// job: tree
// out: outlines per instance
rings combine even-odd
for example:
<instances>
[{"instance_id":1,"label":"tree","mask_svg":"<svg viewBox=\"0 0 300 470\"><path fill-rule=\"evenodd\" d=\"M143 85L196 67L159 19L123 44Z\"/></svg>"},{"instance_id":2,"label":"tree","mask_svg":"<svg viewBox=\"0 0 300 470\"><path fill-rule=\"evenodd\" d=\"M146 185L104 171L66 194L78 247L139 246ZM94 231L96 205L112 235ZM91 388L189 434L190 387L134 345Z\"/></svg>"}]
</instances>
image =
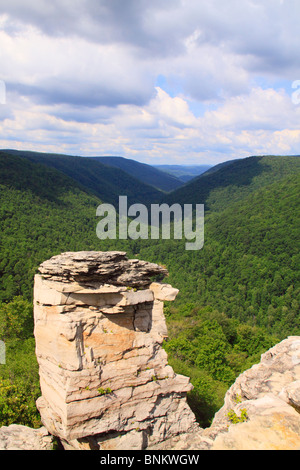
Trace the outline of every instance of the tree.
<instances>
[{"instance_id":1,"label":"tree","mask_svg":"<svg viewBox=\"0 0 300 470\"><path fill-rule=\"evenodd\" d=\"M33 321L33 309L31 303L20 296L16 296L10 303L0 303L0 339L4 341L11 339L26 339L33 335L34 322Z\"/></svg>"}]
</instances>

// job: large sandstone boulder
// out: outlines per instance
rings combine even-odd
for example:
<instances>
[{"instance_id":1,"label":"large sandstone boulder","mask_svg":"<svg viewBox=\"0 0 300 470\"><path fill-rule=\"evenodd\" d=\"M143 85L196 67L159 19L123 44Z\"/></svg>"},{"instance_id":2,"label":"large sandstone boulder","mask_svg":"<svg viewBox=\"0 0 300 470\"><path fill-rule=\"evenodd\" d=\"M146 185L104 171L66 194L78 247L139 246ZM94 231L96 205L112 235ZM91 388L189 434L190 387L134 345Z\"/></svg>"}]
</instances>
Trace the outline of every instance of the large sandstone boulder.
<instances>
[{"instance_id":1,"label":"large sandstone boulder","mask_svg":"<svg viewBox=\"0 0 300 470\"><path fill-rule=\"evenodd\" d=\"M44 425L50 433L60 438L66 448L130 449L143 449L177 435L197 429L195 418L186 401L186 393L192 389L189 378L176 374L169 365L162 344L168 333L163 312L163 300L174 300L178 291L169 285L153 282L152 276L164 277L167 273L166 269L154 264L136 260L128 260L123 252L80 252L63 254L52 258L41 265L35 278L34 293L34 307L36 350L39 367L42 396L38 399L37 404Z\"/></svg>"}]
</instances>

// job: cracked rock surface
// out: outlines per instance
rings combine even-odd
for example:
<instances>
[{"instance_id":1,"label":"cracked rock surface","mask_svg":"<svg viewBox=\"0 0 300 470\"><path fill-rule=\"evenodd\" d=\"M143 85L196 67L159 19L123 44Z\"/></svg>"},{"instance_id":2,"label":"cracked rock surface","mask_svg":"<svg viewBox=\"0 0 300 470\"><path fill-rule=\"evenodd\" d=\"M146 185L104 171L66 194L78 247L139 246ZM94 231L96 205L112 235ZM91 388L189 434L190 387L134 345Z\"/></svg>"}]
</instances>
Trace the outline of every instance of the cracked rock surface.
<instances>
[{"instance_id":1,"label":"cracked rock surface","mask_svg":"<svg viewBox=\"0 0 300 470\"><path fill-rule=\"evenodd\" d=\"M195 418L186 401L186 393L192 389L189 378L176 374L169 365L162 344L168 333L163 312L163 301L175 299L178 290L167 284L152 282L152 276L166 276L166 269L152 263L136 260L128 260L124 252L80 252L62 254L42 263L35 278L34 295L34 305L36 352L39 366L42 396L36 401L43 423L50 433L59 437L67 448L123 449L127 446L137 449L148 448L176 435L198 428Z\"/></svg>"}]
</instances>

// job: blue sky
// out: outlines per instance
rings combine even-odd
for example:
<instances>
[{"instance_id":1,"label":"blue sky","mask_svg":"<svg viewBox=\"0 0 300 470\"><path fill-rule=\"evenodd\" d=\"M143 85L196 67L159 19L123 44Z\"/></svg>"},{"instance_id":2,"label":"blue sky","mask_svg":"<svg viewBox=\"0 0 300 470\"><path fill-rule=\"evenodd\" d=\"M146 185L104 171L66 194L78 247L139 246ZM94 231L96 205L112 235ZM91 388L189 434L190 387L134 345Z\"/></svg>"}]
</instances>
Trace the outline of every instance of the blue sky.
<instances>
[{"instance_id":1,"label":"blue sky","mask_svg":"<svg viewBox=\"0 0 300 470\"><path fill-rule=\"evenodd\" d=\"M58 0L50 2L43 0L2 0L0 6L0 83L5 84L6 97L0 100L0 147L82 155L118 155L152 164L214 164L231 159L264 154L300 154L300 100L295 99L300 79L299 53L300 49L300 34L299 30L300 4L299 0L190 0Z\"/></svg>"}]
</instances>

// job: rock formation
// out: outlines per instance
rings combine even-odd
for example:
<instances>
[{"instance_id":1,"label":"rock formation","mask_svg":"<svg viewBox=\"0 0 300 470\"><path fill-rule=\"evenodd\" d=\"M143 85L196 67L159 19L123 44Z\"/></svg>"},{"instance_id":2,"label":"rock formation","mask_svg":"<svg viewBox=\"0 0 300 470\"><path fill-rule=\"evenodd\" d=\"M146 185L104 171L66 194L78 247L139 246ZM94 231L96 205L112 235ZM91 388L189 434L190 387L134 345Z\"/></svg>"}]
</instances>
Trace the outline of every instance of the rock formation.
<instances>
[{"instance_id":1,"label":"rock formation","mask_svg":"<svg viewBox=\"0 0 300 470\"><path fill-rule=\"evenodd\" d=\"M35 278L34 297L35 337L42 395L37 402L44 427L38 430L14 425L0 428L0 449L50 449L53 435L60 439L65 449L136 450L271 450L275 449L290 450L300 449L300 336L292 336L282 341L261 356L261 362L240 375L225 396L224 405L215 416L211 426L206 429L201 429L187 403L186 394L192 387L187 377L175 374L167 362L167 356L161 345L167 332L162 302L175 300L178 290L160 282L167 273L165 268L145 261L128 260L124 252L81 252L62 254L44 262Z\"/></svg>"},{"instance_id":2,"label":"rock formation","mask_svg":"<svg viewBox=\"0 0 300 470\"><path fill-rule=\"evenodd\" d=\"M291 336L275 346L261 356L261 361L239 376L228 391L225 397L224 405L215 416L211 428L216 436L212 448L218 450L265 450L300 450L300 336ZM234 421L242 421L237 424L233 424L228 428L228 416L234 417Z\"/></svg>"},{"instance_id":3,"label":"rock formation","mask_svg":"<svg viewBox=\"0 0 300 470\"><path fill-rule=\"evenodd\" d=\"M185 434L170 439L155 447L156 449L171 450L288 450L300 450L300 336L291 336L281 342L262 355L260 363L241 374L227 392L224 401L224 405L216 414L211 426L205 429L200 429L192 434Z\"/></svg>"},{"instance_id":4,"label":"rock formation","mask_svg":"<svg viewBox=\"0 0 300 470\"><path fill-rule=\"evenodd\" d=\"M53 440L52 436L48 433L47 429L43 427L39 429L33 429L26 426L13 424L9 426L4 426L0 428L0 450L53 450Z\"/></svg>"},{"instance_id":5,"label":"rock formation","mask_svg":"<svg viewBox=\"0 0 300 470\"><path fill-rule=\"evenodd\" d=\"M41 265L35 278L34 293L34 307L36 350L39 367L42 396L38 399L37 404L44 425L50 433L60 438L66 448L109 449L141 449L148 448L174 436L192 431L197 428L194 415L187 404L186 395L192 388L189 378L175 374L167 362L167 356L161 345L167 334L162 301L175 299L178 291L169 285L151 281L152 276L166 276L167 270L157 265L137 260L128 260L124 252L80 252L63 254L52 258Z\"/></svg>"}]
</instances>

